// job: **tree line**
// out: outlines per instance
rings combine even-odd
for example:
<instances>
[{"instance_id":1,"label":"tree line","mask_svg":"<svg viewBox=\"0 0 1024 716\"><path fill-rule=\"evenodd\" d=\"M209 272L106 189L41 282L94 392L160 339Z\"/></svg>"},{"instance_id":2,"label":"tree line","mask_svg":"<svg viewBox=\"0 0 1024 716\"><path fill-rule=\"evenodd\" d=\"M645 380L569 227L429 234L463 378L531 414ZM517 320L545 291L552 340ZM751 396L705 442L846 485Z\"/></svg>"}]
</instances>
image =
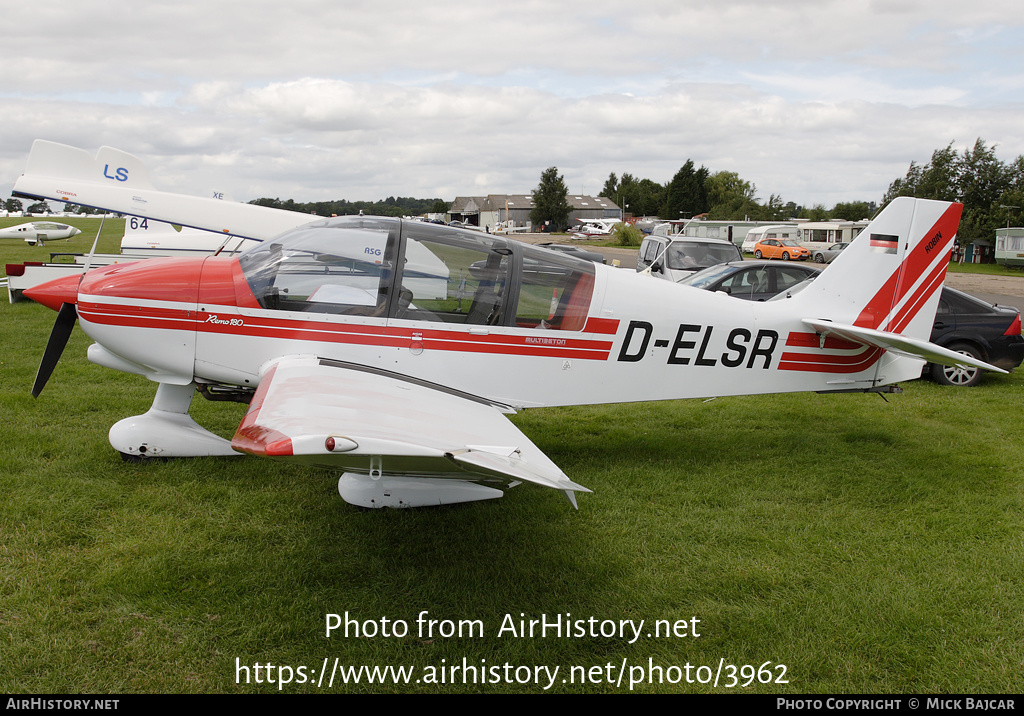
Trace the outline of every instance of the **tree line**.
<instances>
[{"instance_id":1,"label":"tree line","mask_svg":"<svg viewBox=\"0 0 1024 716\"><path fill-rule=\"evenodd\" d=\"M993 238L995 229L1009 225L1020 226L1024 215L1024 156L1018 156L1008 164L996 158L995 145L990 146L979 137L973 146L962 153L953 148L953 142L933 152L930 161L923 165L912 161L905 176L892 181L884 197L883 204L899 196L903 196L959 202L964 206L958 236L962 242Z\"/></svg>"},{"instance_id":2,"label":"tree line","mask_svg":"<svg viewBox=\"0 0 1024 716\"><path fill-rule=\"evenodd\" d=\"M781 196L773 193L765 200L759 199L756 185L740 177L737 172L725 171L712 172L702 165L698 169L689 158L668 183L660 184L648 179L638 180L626 172L619 178L611 172L602 189L602 195L614 199L619 196L621 208L636 216L656 216L668 220L688 219L701 214L712 220L778 221L799 217L814 221L828 220L833 218L854 221L869 217L877 208L877 203L866 201L839 203L829 210L821 204L805 207L790 201L785 203Z\"/></svg>"},{"instance_id":3,"label":"tree line","mask_svg":"<svg viewBox=\"0 0 1024 716\"><path fill-rule=\"evenodd\" d=\"M28 213L48 213L50 209L49 205L44 202L40 201L30 205L25 209L21 201L12 197L2 203L2 209L7 212L12 213L20 212L24 211Z\"/></svg>"},{"instance_id":4,"label":"tree line","mask_svg":"<svg viewBox=\"0 0 1024 716\"><path fill-rule=\"evenodd\" d=\"M841 202L829 209L820 204L804 208L773 193L765 202L758 198L756 186L734 172L724 171L712 172L688 159L669 182L662 184L625 173L620 177L611 172L600 194L615 201L624 212L637 216L657 216L664 220L688 219L701 214L712 220L779 221L798 217L812 222L834 219L856 221L872 217L881 206L872 201ZM996 157L995 147L978 138L972 147L961 152L953 148L953 142L933 152L931 160L923 165L912 161L906 175L893 181L881 200L882 207L899 195L963 203L964 208L958 236L961 240L991 239L998 227L1024 224L1024 155L1008 163ZM545 195L544 206L560 207L553 215L542 207L532 219L555 219L552 223L563 223L560 203L550 197L565 185L554 166L543 173L535 195ZM569 213L567 205L564 209L565 224Z\"/></svg>"},{"instance_id":5,"label":"tree line","mask_svg":"<svg viewBox=\"0 0 1024 716\"><path fill-rule=\"evenodd\" d=\"M612 200L626 213L636 216L656 216L664 220L686 220L702 214L713 220L779 221L799 217L812 221L835 219L855 221L870 217L879 208L875 202L857 201L837 204L830 210L819 204L811 207L800 206L793 202L783 202L781 196L772 193L763 203L758 197L756 186L734 172L722 171L712 173L703 165L697 168L689 158L668 183L661 184L649 179L639 179L626 172L620 177L611 172L599 195ZM566 227L571 209L567 202L567 189L556 167L550 167L542 173L539 185L534 191L534 209L531 213L531 219L535 226L550 221L555 227Z\"/></svg>"},{"instance_id":6,"label":"tree line","mask_svg":"<svg viewBox=\"0 0 1024 716\"><path fill-rule=\"evenodd\" d=\"M289 199L283 201L279 198L258 198L247 203L256 205L328 217L336 215L356 215L363 213L368 215L400 217L409 215L414 216L429 213L446 213L450 203L438 198L426 199L419 199L411 197L392 197L380 201L355 201L341 200L310 202L299 202Z\"/></svg>"}]
</instances>

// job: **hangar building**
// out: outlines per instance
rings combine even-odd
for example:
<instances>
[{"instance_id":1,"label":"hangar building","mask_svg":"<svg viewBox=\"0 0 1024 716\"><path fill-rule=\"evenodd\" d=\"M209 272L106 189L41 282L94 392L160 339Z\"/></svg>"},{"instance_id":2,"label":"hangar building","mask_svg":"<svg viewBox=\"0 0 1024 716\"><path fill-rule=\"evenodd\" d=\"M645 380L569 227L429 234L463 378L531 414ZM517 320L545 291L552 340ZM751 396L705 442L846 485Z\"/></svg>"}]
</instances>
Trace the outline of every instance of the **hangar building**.
<instances>
[{"instance_id":1,"label":"hangar building","mask_svg":"<svg viewBox=\"0 0 1024 716\"><path fill-rule=\"evenodd\" d=\"M448 209L447 221L460 221L483 228L489 227L493 230L500 228L531 227L530 212L534 207L532 194L509 195L493 194L482 197L457 197ZM622 214L615 202L604 197L596 197L569 194L566 198L571 208L570 222L574 224L576 219L612 219L621 220Z\"/></svg>"}]
</instances>

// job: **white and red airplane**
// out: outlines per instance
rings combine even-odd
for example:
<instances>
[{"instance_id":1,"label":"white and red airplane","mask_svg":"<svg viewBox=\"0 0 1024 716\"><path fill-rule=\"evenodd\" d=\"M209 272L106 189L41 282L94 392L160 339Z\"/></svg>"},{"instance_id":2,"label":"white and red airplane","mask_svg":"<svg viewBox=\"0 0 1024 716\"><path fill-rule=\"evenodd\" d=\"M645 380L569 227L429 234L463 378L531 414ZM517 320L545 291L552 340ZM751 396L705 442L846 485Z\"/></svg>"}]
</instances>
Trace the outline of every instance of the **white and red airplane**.
<instances>
[{"instance_id":1,"label":"white and red airplane","mask_svg":"<svg viewBox=\"0 0 1024 716\"><path fill-rule=\"evenodd\" d=\"M13 238L20 238L32 246L43 246L47 240L68 239L81 233L80 229L61 223L50 221L36 221L0 229L0 239Z\"/></svg>"},{"instance_id":2,"label":"white and red airplane","mask_svg":"<svg viewBox=\"0 0 1024 716\"><path fill-rule=\"evenodd\" d=\"M388 218L353 216L313 220L302 214L156 191L138 158L104 147L97 154L38 140L14 191L23 196L61 200L263 241L238 257L161 258L100 268L38 286L27 294L59 312L33 391L38 396L58 359L77 318L94 342L87 357L100 365L145 376L159 384L151 410L113 425L108 436L114 448L129 457L253 454L343 469L338 489L345 500L366 507L431 505L499 497L503 487L524 481L564 491L574 505L578 486L502 415L523 408L801 391L880 391L890 384L919 377L924 360L1002 370L927 342L962 208L959 204L903 198L895 200L808 288L788 298L761 304L681 286L474 231ZM187 414L194 392L248 402L249 409L230 442L203 429Z\"/></svg>"},{"instance_id":3,"label":"white and red airplane","mask_svg":"<svg viewBox=\"0 0 1024 716\"><path fill-rule=\"evenodd\" d=\"M600 219L576 219L581 225L572 235L573 238L585 238L595 236L600 236L609 235L617 222L616 220Z\"/></svg>"}]
</instances>

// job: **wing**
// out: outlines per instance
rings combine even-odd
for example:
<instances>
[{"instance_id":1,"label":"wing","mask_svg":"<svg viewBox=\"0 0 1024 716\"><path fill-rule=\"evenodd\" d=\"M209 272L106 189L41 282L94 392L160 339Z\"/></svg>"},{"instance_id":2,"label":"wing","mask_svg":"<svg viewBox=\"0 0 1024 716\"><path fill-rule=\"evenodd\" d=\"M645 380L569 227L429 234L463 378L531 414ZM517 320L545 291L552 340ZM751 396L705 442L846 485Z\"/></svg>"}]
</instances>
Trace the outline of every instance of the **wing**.
<instances>
[{"instance_id":1,"label":"wing","mask_svg":"<svg viewBox=\"0 0 1024 716\"><path fill-rule=\"evenodd\" d=\"M382 476L397 476L405 483L415 481L419 491L430 480L513 483L523 481L563 491L575 507L575 491L591 492L572 481L502 414L501 407L482 399L433 384L363 366L302 356L285 358L269 366L231 443L235 450L333 468L376 479Z\"/></svg>"},{"instance_id":2,"label":"wing","mask_svg":"<svg viewBox=\"0 0 1024 716\"><path fill-rule=\"evenodd\" d=\"M78 204L245 238L264 240L316 219L300 213L216 199L175 194L155 189L142 162L131 154L109 147L103 147L94 155L80 149L44 140L35 140L25 172L15 182L14 193L20 196L73 202Z\"/></svg>"},{"instance_id":3,"label":"wing","mask_svg":"<svg viewBox=\"0 0 1024 716\"><path fill-rule=\"evenodd\" d=\"M839 338L889 351L898 355L922 358L930 362L942 365L969 365L1000 373L1007 373L1007 371L967 355L956 352L933 343L900 334L875 330L851 325L837 324L827 320L813 319L802 319L803 323L811 327L821 335L831 334Z\"/></svg>"}]
</instances>

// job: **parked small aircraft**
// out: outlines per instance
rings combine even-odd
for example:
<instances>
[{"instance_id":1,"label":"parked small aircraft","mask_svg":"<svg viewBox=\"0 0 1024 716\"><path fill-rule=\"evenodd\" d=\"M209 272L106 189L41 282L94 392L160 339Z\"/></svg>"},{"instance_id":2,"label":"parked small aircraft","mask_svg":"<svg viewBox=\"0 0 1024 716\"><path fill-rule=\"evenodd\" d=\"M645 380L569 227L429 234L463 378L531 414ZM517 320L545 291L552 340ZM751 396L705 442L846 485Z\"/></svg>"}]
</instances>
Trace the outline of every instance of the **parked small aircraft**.
<instances>
[{"instance_id":1,"label":"parked small aircraft","mask_svg":"<svg viewBox=\"0 0 1024 716\"><path fill-rule=\"evenodd\" d=\"M264 242L236 257L161 258L94 269L84 275L54 280L25 293L59 312L32 391L37 396L50 376L77 319L91 339L90 361L147 377L159 384L151 410L113 425L109 435L113 448L132 458L237 454L241 452L344 469L338 488L344 500L367 507L432 505L500 497L503 487L523 481L562 490L575 506L575 492L588 490L571 480L502 414L529 407L806 391L883 391L890 384L919 377L924 361L1000 369L927 342L962 206L903 197L892 202L809 288L787 300L759 304L686 287L473 231L389 218L356 216L322 219L261 207L155 191L139 159L106 147L95 154L38 140L15 190L21 197L70 199L77 203ZM199 427L187 413L195 392L249 403L248 411L230 442Z\"/></svg>"},{"instance_id":2,"label":"parked small aircraft","mask_svg":"<svg viewBox=\"0 0 1024 716\"><path fill-rule=\"evenodd\" d=\"M581 225L577 230L573 232L573 236L579 235L584 237L609 235L617 222L615 220L597 219L576 219Z\"/></svg>"},{"instance_id":3,"label":"parked small aircraft","mask_svg":"<svg viewBox=\"0 0 1024 716\"><path fill-rule=\"evenodd\" d=\"M65 224L49 221L37 221L0 229L0 239L14 239L21 238L31 245L43 246L46 240L68 239L81 233L80 229Z\"/></svg>"}]
</instances>

